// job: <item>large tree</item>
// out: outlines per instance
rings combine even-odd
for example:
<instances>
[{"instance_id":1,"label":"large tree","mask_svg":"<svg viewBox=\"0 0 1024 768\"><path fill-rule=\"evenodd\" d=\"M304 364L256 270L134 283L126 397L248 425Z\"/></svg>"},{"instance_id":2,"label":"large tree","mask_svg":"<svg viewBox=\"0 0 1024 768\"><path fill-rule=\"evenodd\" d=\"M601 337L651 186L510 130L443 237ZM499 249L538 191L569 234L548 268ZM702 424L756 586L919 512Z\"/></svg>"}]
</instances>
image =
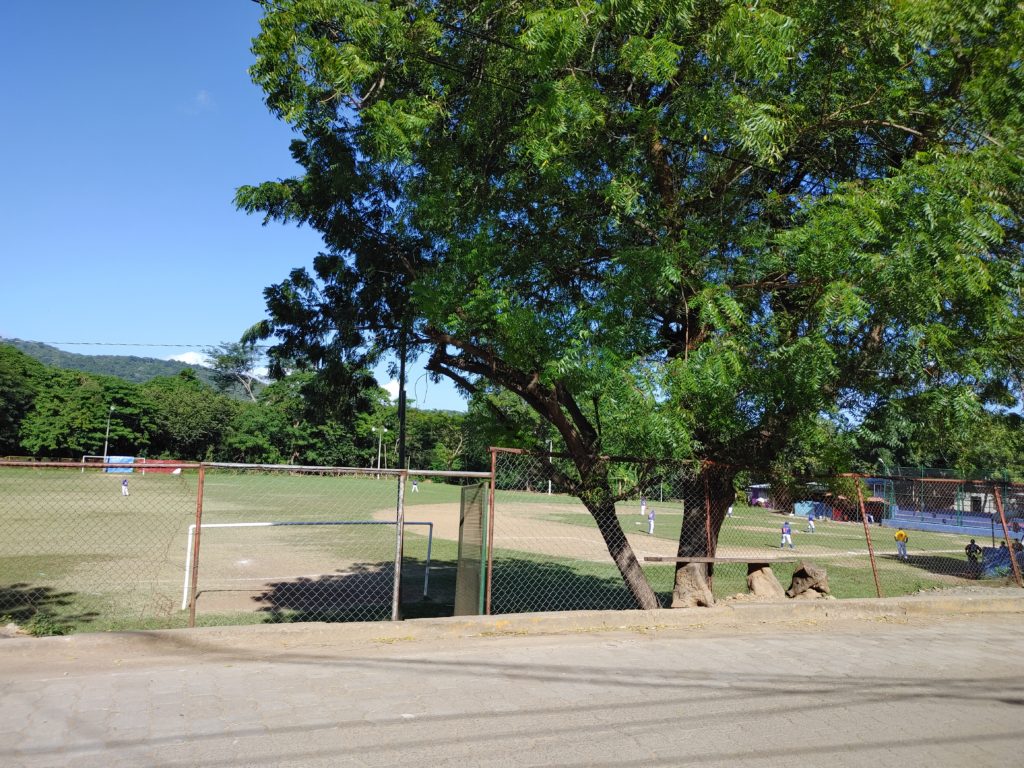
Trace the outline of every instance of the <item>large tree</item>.
<instances>
[{"instance_id":1,"label":"large tree","mask_svg":"<svg viewBox=\"0 0 1024 768\"><path fill-rule=\"evenodd\" d=\"M256 391L261 382L255 371L258 366L260 353L253 343L227 342L204 350L213 371L214 380L222 392L234 387L240 387L252 402L257 401Z\"/></svg>"},{"instance_id":2,"label":"large tree","mask_svg":"<svg viewBox=\"0 0 1024 768\"><path fill-rule=\"evenodd\" d=\"M23 451L20 443L19 432L22 419L31 410L40 387L46 376L46 367L13 346L6 344L0 344L0 455L21 455Z\"/></svg>"},{"instance_id":3,"label":"large tree","mask_svg":"<svg viewBox=\"0 0 1024 768\"><path fill-rule=\"evenodd\" d=\"M154 420L154 407L135 385L114 377L93 375L77 371L48 369L43 376L31 410L25 416L20 425L21 446L34 456L78 458L85 454L102 454L105 446L109 455L145 455L156 427Z\"/></svg>"},{"instance_id":4,"label":"large tree","mask_svg":"<svg viewBox=\"0 0 1024 768\"><path fill-rule=\"evenodd\" d=\"M291 151L303 170L299 177L239 188L237 204L270 219L303 221L323 233L327 251L266 292L270 319L255 330L281 339L275 355L343 370L406 343L427 355L429 369L471 392L494 385L518 397L554 429L577 470L575 490L589 509L639 606L658 604L615 517L606 453L699 457L742 466L768 466L798 439L820 435L822 423L860 420L886 404L929 391L977 399L1022 394L1022 204L1024 16L1015 0L960 2L628 0L481 0L266 0L251 75L264 90L269 109L299 132ZM712 533L683 526L680 555L712 553L731 490L731 477L721 472L694 482L710 491Z\"/></svg>"},{"instance_id":5,"label":"large tree","mask_svg":"<svg viewBox=\"0 0 1024 768\"><path fill-rule=\"evenodd\" d=\"M187 369L175 376L159 377L139 386L139 394L152 405L152 416L155 426L149 448L151 455L161 455L183 460L210 460L221 443L234 414L236 403L199 380L194 371Z\"/></svg>"}]
</instances>

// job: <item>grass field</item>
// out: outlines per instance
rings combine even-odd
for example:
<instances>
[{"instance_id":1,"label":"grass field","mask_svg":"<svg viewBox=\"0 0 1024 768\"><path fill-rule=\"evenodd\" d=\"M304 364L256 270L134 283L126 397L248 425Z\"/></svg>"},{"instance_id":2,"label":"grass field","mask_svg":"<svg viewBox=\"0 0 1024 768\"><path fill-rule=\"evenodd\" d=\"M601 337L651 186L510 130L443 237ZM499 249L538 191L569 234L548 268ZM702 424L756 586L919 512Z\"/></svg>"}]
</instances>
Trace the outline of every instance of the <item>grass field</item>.
<instances>
[{"instance_id":1,"label":"grass field","mask_svg":"<svg viewBox=\"0 0 1024 768\"><path fill-rule=\"evenodd\" d=\"M9 468L0 468L0 616L49 631L184 626L188 614L181 611L188 530L196 518L197 473L126 475L77 470ZM378 618L383 610L389 615L395 541L394 526L310 526L204 529L200 550L200 597L197 603L198 623L237 623L241 612L253 621L283 620L319 611L328 619L339 596L358 606L348 618ZM395 509L398 487L395 478L324 476L208 471L204 482L203 523L369 521L381 510ZM421 482L419 492L407 499L407 515L413 517L417 505L451 504L457 516L459 487ZM425 537L408 536L409 580L420 576L419 592L410 584L405 594L422 595L422 567L416 562L425 558ZM431 575L438 587L444 587L443 562ZM119 483L128 476L131 495L122 498ZM438 559L455 554L435 541Z\"/></svg>"},{"instance_id":2,"label":"grass field","mask_svg":"<svg viewBox=\"0 0 1024 768\"><path fill-rule=\"evenodd\" d=\"M719 534L718 556L762 556L766 559L797 556L826 567L833 595L840 598L876 596L876 588L862 523L817 520L815 533L806 532L807 520L737 503L732 517L726 519ZM876 525L869 527L883 595L891 596L915 593L922 590L974 583L978 571L968 562L963 548L970 539L965 535L910 531L910 562L896 560L893 529ZM656 513L654 536L647 535L647 520L639 514L639 503L619 503L618 518L637 554L674 555L683 516L683 504L678 501L651 501ZM549 503L544 494L499 494L498 509L514 500L522 517L532 519L541 531L546 522L596 531L595 523L579 502L567 498ZM746 592L746 565L725 563L715 565L713 587L717 597ZM671 590L673 567L649 563L644 568L652 585L665 601ZM788 519L793 531L795 550L779 551L781 524ZM603 569L591 566L590 571L610 586L620 581L616 570L609 565ZM785 587L789 584L795 564L782 562L773 565L773 570ZM576 546L576 557L585 557L581 546L563 537L562 546L566 554Z\"/></svg>"},{"instance_id":3,"label":"grass field","mask_svg":"<svg viewBox=\"0 0 1024 768\"><path fill-rule=\"evenodd\" d=\"M188 531L195 519L198 473L129 475L130 496L120 496L121 475L89 471L0 467L0 613L41 633L72 631L185 626L188 613L181 610ZM197 621L200 625L273 621L385 619L390 615L395 534L393 525L322 525L331 522L382 522L392 518L398 496L395 478L208 470L203 495L203 525L288 521L318 524L256 528L203 528ZM493 596L493 612L634 607L591 519L577 500L563 495L497 491ZM436 482L419 482L419 493L406 493L406 519L433 522L429 597L422 598L427 541L423 527L407 528L403 560L402 611L405 617L450 615L454 602L460 487ZM968 576L961 538L947 534L911 532L911 563L895 561L891 529L874 528L883 591L889 596L960 583ZM792 517L798 554L826 565L836 597L873 597L875 588L860 524L821 521L815 534L801 533L806 522ZM721 530L720 553L776 553L781 515L739 505ZM636 504L622 504L619 518L638 555L672 554L683 514L682 504L658 501L655 536L649 536ZM714 589L717 596L745 592L745 566L721 564L715 568ZM644 571L666 605L671 594L674 566L648 563ZM794 566L782 562L773 566L781 582L787 585Z\"/></svg>"}]
</instances>

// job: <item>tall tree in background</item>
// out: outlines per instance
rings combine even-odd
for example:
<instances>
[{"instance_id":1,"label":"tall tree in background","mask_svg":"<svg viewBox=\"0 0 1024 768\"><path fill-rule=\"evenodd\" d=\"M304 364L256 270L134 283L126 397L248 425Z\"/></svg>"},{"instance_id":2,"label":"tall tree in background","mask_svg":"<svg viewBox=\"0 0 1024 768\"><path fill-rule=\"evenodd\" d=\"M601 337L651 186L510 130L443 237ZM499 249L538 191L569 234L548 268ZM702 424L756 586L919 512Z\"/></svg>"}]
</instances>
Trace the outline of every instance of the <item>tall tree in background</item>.
<instances>
[{"instance_id":1,"label":"tall tree in background","mask_svg":"<svg viewBox=\"0 0 1024 768\"><path fill-rule=\"evenodd\" d=\"M209 460L214 456L233 417L234 406L238 401L233 401L201 382L193 370L185 370L176 376L155 378L139 387L140 394L152 405L155 427L150 445L151 453L157 455L168 455L181 460Z\"/></svg>"},{"instance_id":2,"label":"tall tree in background","mask_svg":"<svg viewBox=\"0 0 1024 768\"><path fill-rule=\"evenodd\" d=\"M222 390L239 385L252 402L256 401L255 387L261 382L255 371L259 364L260 354L254 344L245 342L228 342L204 350L214 372L215 380Z\"/></svg>"},{"instance_id":3,"label":"tall tree in background","mask_svg":"<svg viewBox=\"0 0 1024 768\"><path fill-rule=\"evenodd\" d=\"M101 454L106 443L110 455L146 455L156 426L153 419L154 408L138 390L137 386L117 378L56 369L47 369L36 396L32 409L27 413L20 426L21 445L31 454L55 457L78 458L85 454Z\"/></svg>"},{"instance_id":4,"label":"tall tree in background","mask_svg":"<svg viewBox=\"0 0 1024 768\"><path fill-rule=\"evenodd\" d=\"M39 389L46 376L46 369L42 364L10 345L0 343L0 455L22 455L19 433L21 422L33 405Z\"/></svg>"},{"instance_id":5,"label":"tall tree in background","mask_svg":"<svg viewBox=\"0 0 1024 768\"><path fill-rule=\"evenodd\" d=\"M354 364L406 341L427 355L429 369L471 392L494 385L518 397L555 430L578 471L576 492L594 517L611 554L641 607L658 604L616 519L606 453L703 458L764 468L796 442L819 439L830 421L862 420L888 404L929 391L937 398L1020 398L1023 351L1021 244L1024 63L1024 16L1016 2L778 0L774 2L635 0L502 2L311 0L266 0L252 74L272 111L300 132L291 149L304 174L238 190L238 205L271 219L303 221L323 233L327 251L266 292L270 318L257 331L283 339L277 354ZM712 533L682 528L679 555L712 553L732 489L728 472L696 480L710 488Z\"/></svg>"}]
</instances>

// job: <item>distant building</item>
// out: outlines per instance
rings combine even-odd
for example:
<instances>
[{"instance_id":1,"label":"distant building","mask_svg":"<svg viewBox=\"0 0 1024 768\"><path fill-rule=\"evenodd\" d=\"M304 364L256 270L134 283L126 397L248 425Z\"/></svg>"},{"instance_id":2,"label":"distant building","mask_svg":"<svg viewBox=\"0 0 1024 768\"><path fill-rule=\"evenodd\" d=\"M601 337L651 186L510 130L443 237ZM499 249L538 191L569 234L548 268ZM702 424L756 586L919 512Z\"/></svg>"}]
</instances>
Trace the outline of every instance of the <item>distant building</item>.
<instances>
[{"instance_id":1,"label":"distant building","mask_svg":"<svg viewBox=\"0 0 1024 768\"><path fill-rule=\"evenodd\" d=\"M770 494L770 484L754 484L746 487L747 503L752 506L767 508L772 506Z\"/></svg>"}]
</instances>

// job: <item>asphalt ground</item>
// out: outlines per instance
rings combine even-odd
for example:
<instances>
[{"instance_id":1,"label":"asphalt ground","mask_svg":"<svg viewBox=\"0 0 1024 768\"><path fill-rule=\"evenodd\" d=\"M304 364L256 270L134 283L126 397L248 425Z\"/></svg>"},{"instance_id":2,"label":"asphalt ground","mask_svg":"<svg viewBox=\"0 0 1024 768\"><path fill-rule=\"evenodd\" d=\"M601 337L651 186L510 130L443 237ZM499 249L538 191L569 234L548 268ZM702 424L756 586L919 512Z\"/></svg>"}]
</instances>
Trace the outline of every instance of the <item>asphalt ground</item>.
<instances>
[{"instance_id":1,"label":"asphalt ground","mask_svg":"<svg viewBox=\"0 0 1024 768\"><path fill-rule=\"evenodd\" d=\"M0 766L765 766L999 766L1020 762L1024 740L1024 590L979 590L881 600L753 602L674 611L573 613L408 621L397 624L306 624L0 639Z\"/></svg>"}]
</instances>

